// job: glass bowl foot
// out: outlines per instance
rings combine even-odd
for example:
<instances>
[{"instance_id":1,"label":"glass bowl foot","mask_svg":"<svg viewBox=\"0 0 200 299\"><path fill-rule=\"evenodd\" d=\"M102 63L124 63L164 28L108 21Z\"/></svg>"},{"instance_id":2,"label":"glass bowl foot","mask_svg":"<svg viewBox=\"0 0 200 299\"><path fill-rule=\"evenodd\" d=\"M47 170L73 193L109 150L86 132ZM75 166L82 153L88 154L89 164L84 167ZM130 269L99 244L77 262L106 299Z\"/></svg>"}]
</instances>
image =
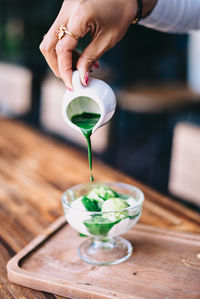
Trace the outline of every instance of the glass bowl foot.
<instances>
[{"instance_id":1,"label":"glass bowl foot","mask_svg":"<svg viewBox=\"0 0 200 299\"><path fill-rule=\"evenodd\" d=\"M110 238L91 238L87 240L80 245L78 249L78 254L81 259L85 262L95 265L111 265L118 264L125 261L126 260L131 256L132 252L132 246L130 242L121 237L114 237Z\"/></svg>"}]
</instances>

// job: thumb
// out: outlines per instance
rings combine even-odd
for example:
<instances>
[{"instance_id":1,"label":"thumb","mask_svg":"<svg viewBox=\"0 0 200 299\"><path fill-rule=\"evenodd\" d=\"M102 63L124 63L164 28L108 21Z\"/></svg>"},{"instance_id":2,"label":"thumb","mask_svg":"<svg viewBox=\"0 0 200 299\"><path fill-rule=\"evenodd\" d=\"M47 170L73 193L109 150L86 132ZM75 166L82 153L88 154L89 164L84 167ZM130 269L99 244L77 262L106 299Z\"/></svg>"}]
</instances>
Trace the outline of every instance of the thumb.
<instances>
[{"instance_id":1,"label":"thumb","mask_svg":"<svg viewBox=\"0 0 200 299\"><path fill-rule=\"evenodd\" d=\"M103 44L102 38L91 42L83 52L79 58L78 62L77 63L77 68L79 72L80 76L81 83L85 86L87 86L89 75L93 65L95 65L97 61L104 53L109 47L105 44L105 40Z\"/></svg>"}]
</instances>

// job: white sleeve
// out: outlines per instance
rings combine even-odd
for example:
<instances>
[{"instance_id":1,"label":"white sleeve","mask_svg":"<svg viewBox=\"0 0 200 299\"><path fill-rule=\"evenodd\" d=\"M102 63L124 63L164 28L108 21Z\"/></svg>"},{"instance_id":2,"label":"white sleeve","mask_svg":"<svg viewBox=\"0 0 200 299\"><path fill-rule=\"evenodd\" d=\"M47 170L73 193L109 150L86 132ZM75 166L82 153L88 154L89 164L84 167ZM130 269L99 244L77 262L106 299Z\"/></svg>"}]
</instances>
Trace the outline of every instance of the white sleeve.
<instances>
[{"instance_id":1,"label":"white sleeve","mask_svg":"<svg viewBox=\"0 0 200 299\"><path fill-rule=\"evenodd\" d=\"M159 0L150 15L143 20L140 21L139 24L147 27L161 31L168 32L185 33L194 30L200 29L200 0Z\"/></svg>"}]
</instances>

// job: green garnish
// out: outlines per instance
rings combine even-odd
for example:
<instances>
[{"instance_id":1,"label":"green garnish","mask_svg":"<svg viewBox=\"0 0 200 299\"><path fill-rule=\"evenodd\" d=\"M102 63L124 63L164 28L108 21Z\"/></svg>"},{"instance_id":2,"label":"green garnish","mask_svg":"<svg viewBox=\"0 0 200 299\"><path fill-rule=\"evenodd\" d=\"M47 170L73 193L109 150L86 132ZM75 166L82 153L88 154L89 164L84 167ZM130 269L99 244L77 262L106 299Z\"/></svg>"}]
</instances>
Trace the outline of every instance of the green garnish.
<instances>
[{"instance_id":1,"label":"green garnish","mask_svg":"<svg viewBox=\"0 0 200 299\"><path fill-rule=\"evenodd\" d=\"M80 233L78 233L80 237L89 237L87 235Z\"/></svg>"},{"instance_id":2,"label":"green garnish","mask_svg":"<svg viewBox=\"0 0 200 299\"><path fill-rule=\"evenodd\" d=\"M106 219L99 215L96 215L92 217L92 218L87 220L83 222L85 226L86 226L88 230L92 235L99 236L106 236L110 229L122 219L112 222L108 221L108 219Z\"/></svg>"},{"instance_id":3,"label":"green garnish","mask_svg":"<svg viewBox=\"0 0 200 299\"><path fill-rule=\"evenodd\" d=\"M104 186L98 186L100 187L96 187L91 190L87 195L87 197L88 197L92 199L96 199L95 200L101 199L105 201L111 198L115 197L119 197L118 193L108 187Z\"/></svg>"},{"instance_id":4,"label":"green garnish","mask_svg":"<svg viewBox=\"0 0 200 299\"><path fill-rule=\"evenodd\" d=\"M82 203L85 207L87 211L100 211L99 207L98 206L96 201L89 198L85 196L86 197L84 197L81 199Z\"/></svg>"},{"instance_id":5,"label":"green garnish","mask_svg":"<svg viewBox=\"0 0 200 299\"><path fill-rule=\"evenodd\" d=\"M128 199L129 197L130 199L130 196L126 194L119 194L119 197L124 200Z\"/></svg>"}]
</instances>

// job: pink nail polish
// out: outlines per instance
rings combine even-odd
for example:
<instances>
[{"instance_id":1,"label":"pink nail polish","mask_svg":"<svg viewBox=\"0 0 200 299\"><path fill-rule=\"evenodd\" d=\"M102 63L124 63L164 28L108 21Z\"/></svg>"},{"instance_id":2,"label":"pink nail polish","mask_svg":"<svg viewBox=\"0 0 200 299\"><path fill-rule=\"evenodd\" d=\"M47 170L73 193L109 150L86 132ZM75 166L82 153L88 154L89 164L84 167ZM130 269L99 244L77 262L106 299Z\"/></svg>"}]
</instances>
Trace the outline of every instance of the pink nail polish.
<instances>
[{"instance_id":1,"label":"pink nail polish","mask_svg":"<svg viewBox=\"0 0 200 299\"><path fill-rule=\"evenodd\" d=\"M68 87L67 88L68 90L72 92L72 89Z\"/></svg>"},{"instance_id":2,"label":"pink nail polish","mask_svg":"<svg viewBox=\"0 0 200 299\"><path fill-rule=\"evenodd\" d=\"M86 72L84 79L85 85L87 86L89 78L89 72Z\"/></svg>"},{"instance_id":3,"label":"pink nail polish","mask_svg":"<svg viewBox=\"0 0 200 299\"><path fill-rule=\"evenodd\" d=\"M94 65L93 66L93 67L98 68L101 66L99 64L97 60Z\"/></svg>"}]
</instances>

